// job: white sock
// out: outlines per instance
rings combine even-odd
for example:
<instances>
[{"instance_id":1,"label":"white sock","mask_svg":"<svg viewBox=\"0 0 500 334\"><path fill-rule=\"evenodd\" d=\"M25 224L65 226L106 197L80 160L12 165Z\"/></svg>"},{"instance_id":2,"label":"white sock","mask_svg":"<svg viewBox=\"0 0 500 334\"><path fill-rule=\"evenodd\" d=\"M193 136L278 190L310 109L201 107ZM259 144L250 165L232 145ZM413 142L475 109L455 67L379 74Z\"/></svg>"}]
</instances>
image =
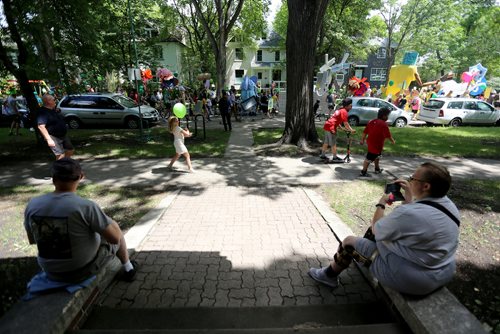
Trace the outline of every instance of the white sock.
<instances>
[{"instance_id":1,"label":"white sock","mask_svg":"<svg viewBox=\"0 0 500 334\"><path fill-rule=\"evenodd\" d=\"M127 272L133 269L134 269L134 268L131 262L129 261L131 260L127 261L127 262L123 264L124 270Z\"/></svg>"}]
</instances>

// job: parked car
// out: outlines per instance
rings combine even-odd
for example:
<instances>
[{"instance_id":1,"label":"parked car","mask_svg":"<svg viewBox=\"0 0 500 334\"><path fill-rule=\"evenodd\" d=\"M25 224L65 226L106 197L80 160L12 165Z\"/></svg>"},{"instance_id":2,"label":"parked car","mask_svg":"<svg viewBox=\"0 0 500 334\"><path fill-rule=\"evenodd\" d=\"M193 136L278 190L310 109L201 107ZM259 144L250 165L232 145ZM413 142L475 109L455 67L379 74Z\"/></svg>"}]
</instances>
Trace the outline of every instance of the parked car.
<instances>
[{"instance_id":1,"label":"parked car","mask_svg":"<svg viewBox=\"0 0 500 334\"><path fill-rule=\"evenodd\" d=\"M438 124L454 126L455 127L464 124L479 124L500 125L500 110L496 110L492 105L480 100L469 98L433 98L424 104L417 118L430 124Z\"/></svg>"},{"instance_id":2,"label":"parked car","mask_svg":"<svg viewBox=\"0 0 500 334\"><path fill-rule=\"evenodd\" d=\"M388 124L401 128L406 126L411 121L412 115L390 103L381 99L372 97L352 97L353 104L351 109L348 114L348 121L351 126L366 125L370 120L378 118L377 117L378 110L383 107L387 107L391 112L387 121Z\"/></svg>"},{"instance_id":3,"label":"parked car","mask_svg":"<svg viewBox=\"0 0 500 334\"><path fill-rule=\"evenodd\" d=\"M70 95L63 97L58 105L70 129L77 129L84 125L93 125L97 124L106 125L124 126L131 129L135 129L139 127L140 123L139 110L137 103L131 99L122 95L113 93L85 93L87 94ZM140 109L142 116L144 126L148 126L160 122L160 116L157 110L149 106L141 105Z\"/></svg>"}]
</instances>

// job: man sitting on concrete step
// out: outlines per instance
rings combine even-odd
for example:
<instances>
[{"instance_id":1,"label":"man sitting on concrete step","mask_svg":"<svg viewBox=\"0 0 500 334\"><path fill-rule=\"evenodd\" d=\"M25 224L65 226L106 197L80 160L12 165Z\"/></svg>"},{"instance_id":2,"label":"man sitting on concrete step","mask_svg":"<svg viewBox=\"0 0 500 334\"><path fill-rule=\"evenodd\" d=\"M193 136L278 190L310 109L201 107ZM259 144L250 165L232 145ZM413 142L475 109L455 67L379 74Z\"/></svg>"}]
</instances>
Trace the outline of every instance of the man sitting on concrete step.
<instances>
[{"instance_id":1,"label":"man sitting on concrete step","mask_svg":"<svg viewBox=\"0 0 500 334\"><path fill-rule=\"evenodd\" d=\"M308 273L314 280L334 288L339 284L338 275L349 266L353 259L369 265L370 271L377 280L384 285L400 292L415 295L425 295L448 283L452 278L456 268L455 255L458 246L459 224L459 211L453 202L446 196L451 186L451 177L447 168L432 162L426 162L419 166L409 179L395 181L404 191L404 202L384 217L385 206L392 201L390 194L384 194L377 203L371 226L364 238L349 236L342 241L330 265L321 269L311 268Z\"/></svg>"},{"instance_id":2,"label":"man sitting on concrete step","mask_svg":"<svg viewBox=\"0 0 500 334\"><path fill-rule=\"evenodd\" d=\"M54 162L52 166L52 177L55 188L54 192L33 198L26 207L24 224L30 243L38 246L38 263L50 280L59 282L76 283L83 281L96 274L109 261L116 255L123 265L122 279L126 281L133 281L137 270L136 261L130 261L125 239L118 224L105 214L95 202L82 198L76 194L77 187L84 176L80 164L75 160L68 158L63 158Z\"/></svg>"}]
</instances>

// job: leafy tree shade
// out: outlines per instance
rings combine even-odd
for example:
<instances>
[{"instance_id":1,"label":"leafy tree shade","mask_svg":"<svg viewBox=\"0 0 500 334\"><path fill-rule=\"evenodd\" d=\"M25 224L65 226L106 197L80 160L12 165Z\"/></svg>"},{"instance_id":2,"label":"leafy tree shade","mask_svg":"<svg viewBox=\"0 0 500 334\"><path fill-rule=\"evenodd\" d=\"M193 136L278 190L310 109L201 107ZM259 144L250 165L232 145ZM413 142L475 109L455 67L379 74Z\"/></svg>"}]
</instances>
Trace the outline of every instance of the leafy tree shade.
<instances>
[{"instance_id":1,"label":"leafy tree shade","mask_svg":"<svg viewBox=\"0 0 500 334\"><path fill-rule=\"evenodd\" d=\"M206 9L210 8L210 6L202 6L207 4L200 0L191 0L194 6L201 23L207 34L208 41L215 56L217 77L217 95L219 95L220 91L225 85L226 67L227 67L226 58L227 43L231 30L235 24L243 6L244 0L237 0L234 4L232 0L214 0L216 16L216 29L215 31L211 29L209 17L209 13Z\"/></svg>"},{"instance_id":2,"label":"leafy tree shade","mask_svg":"<svg viewBox=\"0 0 500 334\"><path fill-rule=\"evenodd\" d=\"M316 142L318 138L314 123L313 102L313 73L316 51L316 43L320 27L325 13L328 0L288 0L288 24L286 42L287 70L287 98L285 122L285 129L280 143L294 144L300 147L307 147L308 142Z\"/></svg>"}]
</instances>

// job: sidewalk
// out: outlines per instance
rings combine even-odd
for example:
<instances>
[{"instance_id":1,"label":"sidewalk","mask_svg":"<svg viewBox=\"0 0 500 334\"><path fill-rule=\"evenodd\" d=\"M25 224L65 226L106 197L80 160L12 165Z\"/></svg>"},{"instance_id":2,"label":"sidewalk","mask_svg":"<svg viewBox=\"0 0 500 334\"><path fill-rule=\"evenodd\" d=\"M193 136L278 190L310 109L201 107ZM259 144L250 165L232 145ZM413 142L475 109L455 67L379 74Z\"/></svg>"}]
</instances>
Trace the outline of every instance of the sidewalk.
<instances>
[{"instance_id":1,"label":"sidewalk","mask_svg":"<svg viewBox=\"0 0 500 334\"><path fill-rule=\"evenodd\" d=\"M197 172L193 174L188 173L182 159L177 163L174 172L167 169L169 159L139 159L135 160L123 159L99 160L84 161L82 165L87 176L84 182L88 182L119 186L132 185L153 185L159 187L168 185L185 186L256 185L270 187L289 185L316 185L335 182L351 181L357 179L364 159L362 155L353 155L351 164L324 164L315 156L299 158L255 156L252 146L252 128L284 126L284 118L281 114L278 118L261 120L258 116L253 122L249 117L240 123L234 122L232 132L224 159L193 159L193 165ZM385 172L380 175L373 175L373 178L386 179L409 176L419 164L425 161L436 161L448 167L453 178L462 179L476 178L483 179L500 179L500 160L480 159L392 157L386 156L381 159ZM0 166L0 186L12 186L22 184L50 184L49 163L34 163L27 162L12 166ZM217 119L207 123L208 127L222 127Z\"/></svg>"},{"instance_id":2,"label":"sidewalk","mask_svg":"<svg viewBox=\"0 0 500 334\"><path fill-rule=\"evenodd\" d=\"M98 311L114 310L119 324L121 313L125 310L142 315L157 310L164 312L173 308L262 307L278 306L282 307L351 306L354 314L365 316L372 314L364 309L369 304L383 311L380 300L356 266L352 266L340 275L341 286L333 290L315 282L307 274L309 267L326 266L339 246L327 223L331 224L341 239L350 232L330 208L309 186L357 180L363 157L354 155L351 164L325 165L316 157L294 158L256 156L253 151L252 129L261 126L269 127L283 125L283 117L270 120L248 121L233 124L233 129L224 159L195 159L193 163L196 173L188 173L182 161L174 172L167 169L168 160L152 159L129 160L125 159L83 161L87 182L113 186L153 186L169 192L161 204L132 228L126 236L128 246L136 251L133 256L141 265L136 279L133 283L115 282L97 299ZM481 159L433 159L448 166L454 178L471 178L500 179L500 161ZM48 163L0 167L0 186L27 184L50 184ZM372 178L389 179L395 176L409 176L423 159L383 157L385 172ZM210 126L217 126L217 119Z\"/></svg>"}]
</instances>

